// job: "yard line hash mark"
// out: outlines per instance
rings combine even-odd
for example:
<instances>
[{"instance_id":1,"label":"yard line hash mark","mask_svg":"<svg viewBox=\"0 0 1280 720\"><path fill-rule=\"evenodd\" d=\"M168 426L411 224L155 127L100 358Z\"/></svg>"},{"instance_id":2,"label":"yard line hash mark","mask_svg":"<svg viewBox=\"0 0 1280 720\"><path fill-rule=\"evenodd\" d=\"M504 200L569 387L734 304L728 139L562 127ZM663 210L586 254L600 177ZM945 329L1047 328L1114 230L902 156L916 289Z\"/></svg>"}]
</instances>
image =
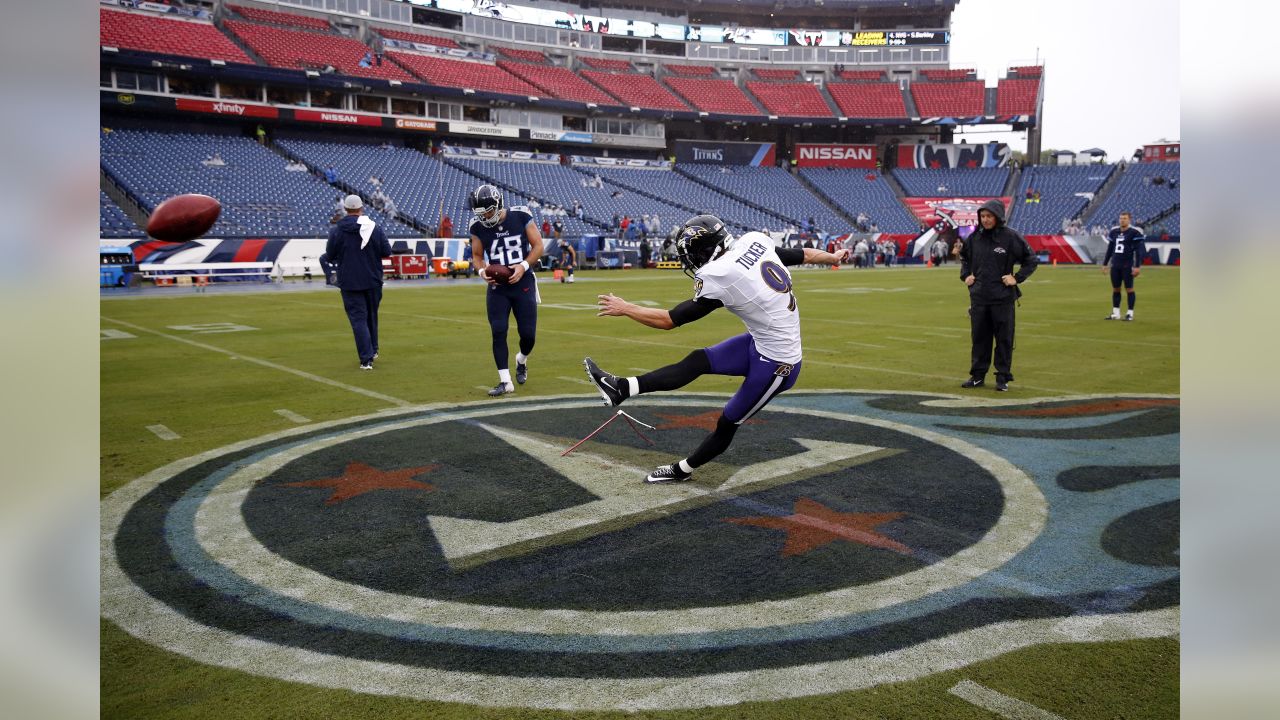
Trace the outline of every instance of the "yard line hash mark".
<instances>
[{"instance_id":1,"label":"yard line hash mark","mask_svg":"<svg viewBox=\"0 0 1280 720\"><path fill-rule=\"evenodd\" d=\"M155 424L153 425L148 425L147 429L161 439L168 441L180 439L182 437L162 424Z\"/></svg>"},{"instance_id":2,"label":"yard line hash mark","mask_svg":"<svg viewBox=\"0 0 1280 720\"><path fill-rule=\"evenodd\" d=\"M969 680L962 680L947 691L973 705L987 710L1009 720L1066 720L1060 716L1018 699L1001 693Z\"/></svg>"}]
</instances>

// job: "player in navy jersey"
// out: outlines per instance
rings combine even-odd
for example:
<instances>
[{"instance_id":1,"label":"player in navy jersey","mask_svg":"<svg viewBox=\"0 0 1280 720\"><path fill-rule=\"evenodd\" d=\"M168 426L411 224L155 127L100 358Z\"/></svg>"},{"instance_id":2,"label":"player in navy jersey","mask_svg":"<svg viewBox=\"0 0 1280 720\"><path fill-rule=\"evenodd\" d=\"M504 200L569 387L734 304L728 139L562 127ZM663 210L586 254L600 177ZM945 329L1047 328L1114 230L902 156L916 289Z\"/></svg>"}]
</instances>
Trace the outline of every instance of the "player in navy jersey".
<instances>
[{"instance_id":1,"label":"player in navy jersey","mask_svg":"<svg viewBox=\"0 0 1280 720\"><path fill-rule=\"evenodd\" d=\"M509 354L507 338L510 315L515 316L519 341L515 382L522 384L527 381L527 361L536 340L537 309L540 299L535 277L531 267L543 253L543 239L527 207L504 208L501 190L487 183L473 191L470 198L474 219L470 226L472 253L477 262L486 257L487 263L506 265L513 271L507 284L500 284L483 270L479 274L488 284L486 295L487 313L491 329L493 354L500 381L488 394L495 397L516 391L509 370Z\"/></svg>"},{"instance_id":2,"label":"player in navy jersey","mask_svg":"<svg viewBox=\"0 0 1280 720\"><path fill-rule=\"evenodd\" d=\"M1123 211L1119 217L1119 225L1111 228L1108 234L1109 242L1103 263L1105 272L1110 272L1113 291L1112 296L1113 309L1107 320L1120 320L1120 289L1122 282L1128 294L1128 311L1123 320L1133 321L1136 296L1134 288L1134 279L1140 274L1142 258L1145 254L1145 239L1142 229L1131 225L1131 214Z\"/></svg>"}]
</instances>

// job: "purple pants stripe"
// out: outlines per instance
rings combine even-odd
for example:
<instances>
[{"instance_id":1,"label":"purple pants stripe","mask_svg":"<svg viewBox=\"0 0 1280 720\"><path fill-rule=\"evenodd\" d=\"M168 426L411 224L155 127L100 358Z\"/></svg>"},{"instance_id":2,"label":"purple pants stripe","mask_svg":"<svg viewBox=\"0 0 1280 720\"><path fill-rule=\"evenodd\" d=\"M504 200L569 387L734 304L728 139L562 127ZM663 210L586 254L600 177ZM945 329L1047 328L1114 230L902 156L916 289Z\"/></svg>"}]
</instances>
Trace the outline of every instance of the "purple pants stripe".
<instances>
[{"instance_id":1,"label":"purple pants stripe","mask_svg":"<svg viewBox=\"0 0 1280 720\"><path fill-rule=\"evenodd\" d=\"M801 364L780 363L766 358L759 354L750 333L744 333L705 349L710 363L712 374L745 377L743 383L725 406L723 414L727 420L740 424L755 414L777 395L793 386L799 375Z\"/></svg>"}]
</instances>

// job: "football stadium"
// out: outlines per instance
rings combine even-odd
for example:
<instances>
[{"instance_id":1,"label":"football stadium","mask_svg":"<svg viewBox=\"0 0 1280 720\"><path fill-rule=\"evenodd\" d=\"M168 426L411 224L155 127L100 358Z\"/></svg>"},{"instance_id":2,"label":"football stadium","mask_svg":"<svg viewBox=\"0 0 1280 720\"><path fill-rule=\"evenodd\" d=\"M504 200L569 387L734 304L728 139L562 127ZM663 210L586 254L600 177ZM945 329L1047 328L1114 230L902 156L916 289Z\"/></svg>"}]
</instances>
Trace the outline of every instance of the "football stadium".
<instances>
[{"instance_id":1,"label":"football stadium","mask_svg":"<svg viewBox=\"0 0 1280 720\"><path fill-rule=\"evenodd\" d=\"M953 16L966 0L514 0L100 0L100 125L101 716L116 718L1041 718L1173 718L1179 713L1180 142L1154 136L1123 156L1045 148L1046 98L1055 94L1053 61L1007 57L998 75L953 59Z\"/></svg>"}]
</instances>

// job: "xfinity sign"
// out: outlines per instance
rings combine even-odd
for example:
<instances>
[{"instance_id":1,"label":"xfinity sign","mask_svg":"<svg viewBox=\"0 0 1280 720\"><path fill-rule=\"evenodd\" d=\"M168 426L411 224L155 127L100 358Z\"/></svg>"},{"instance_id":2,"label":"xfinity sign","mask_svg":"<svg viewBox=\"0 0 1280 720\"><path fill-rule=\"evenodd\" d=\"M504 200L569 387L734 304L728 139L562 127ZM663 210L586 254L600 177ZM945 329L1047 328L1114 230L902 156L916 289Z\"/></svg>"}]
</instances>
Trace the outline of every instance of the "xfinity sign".
<instances>
[{"instance_id":1,"label":"xfinity sign","mask_svg":"<svg viewBox=\"0 0 1280 720\"><path fill-rule=\"evenodd\" d=\"M833 167L856 168L876 168L876 147L871 145L816 144L797 144L797 165L803 167Z\"/></svg>"}]
</instances>

